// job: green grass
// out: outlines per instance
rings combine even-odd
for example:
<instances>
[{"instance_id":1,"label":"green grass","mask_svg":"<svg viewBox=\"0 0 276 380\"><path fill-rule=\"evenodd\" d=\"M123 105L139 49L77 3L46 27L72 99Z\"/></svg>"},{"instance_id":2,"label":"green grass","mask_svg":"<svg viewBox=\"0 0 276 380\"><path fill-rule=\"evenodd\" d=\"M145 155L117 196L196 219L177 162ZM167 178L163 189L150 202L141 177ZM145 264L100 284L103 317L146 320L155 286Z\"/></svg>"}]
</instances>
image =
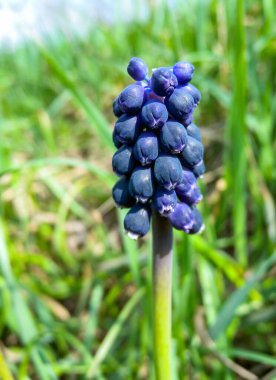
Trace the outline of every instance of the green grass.
<instances>
[{"instance_id":1,"label":"green grass","mask_svg":"<svg viewBox=\"0 0 276 380\"><path fill-rule=\"evenodd\" d=\"M13 53L1 52L0 67L0 329L0 379L39 379L154 380L151 317L151 244L150 236L137 245L124 236L122 225L123 213L115 211L110 194L115 178L111 171L112 100L130 80L126 73L127 61L134 55L142 57L151 68L161 65L170 65L179 59L191 60L196 66L195 82L202 92L202 101L196 113L196 121L202 128L207 172L202 183L205 199L201 206L207 228L202 236L188 237L179 232L175 233L173 293L173 348L174 380L197 379L238 379L244 369L249 378L274 378L276 348L275 308L276 214L275 198L276 190L276 106L275 83L276 37L275 0L223 1L191 0L181 4L174 12L164 5L151 9L149 21L96 27L84 41L69 41L61 35L58 42L49 41L43 46L31 43Z\"/></svg>"}]
</instances>

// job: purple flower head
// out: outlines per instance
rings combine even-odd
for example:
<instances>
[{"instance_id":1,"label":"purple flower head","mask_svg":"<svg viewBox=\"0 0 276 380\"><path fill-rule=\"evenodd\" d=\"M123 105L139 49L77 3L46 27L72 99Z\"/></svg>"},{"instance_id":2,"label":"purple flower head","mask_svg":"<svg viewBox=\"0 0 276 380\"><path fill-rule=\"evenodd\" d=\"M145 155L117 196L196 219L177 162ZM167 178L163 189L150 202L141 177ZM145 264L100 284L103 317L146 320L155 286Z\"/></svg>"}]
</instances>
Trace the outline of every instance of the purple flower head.
<instances>
[{"instance_id":1,"label":"purple flower head","mask_svg":"<svg viewBox=\"0 0 276 380\"><path fill-rule=\"evenodd\" d=\"M129 74L136 82L126 87L115 99L113 103L113 113L118 119L115 125L112 136L114 144L117 150L112 159L113 170L120 178L112 189L112 196L117 207L131 207L124 220L124 227L130 237L135 238L144 236L150 230L150 219L152 210L169 219L172 226L189 234L199 233L204 226L201 214L195 207L203 197L197 184L198 178L202 176L205 171L203 156L204 151L199 129L193 122L193 114L201 96L199 90L188 82L193 78L194 67L190 62L181 61L170 67L153 69L151 79L148 75L148 68L144 61L137 57L133 57L129 62L127 70Z\"/></svg>"}]
</instances>

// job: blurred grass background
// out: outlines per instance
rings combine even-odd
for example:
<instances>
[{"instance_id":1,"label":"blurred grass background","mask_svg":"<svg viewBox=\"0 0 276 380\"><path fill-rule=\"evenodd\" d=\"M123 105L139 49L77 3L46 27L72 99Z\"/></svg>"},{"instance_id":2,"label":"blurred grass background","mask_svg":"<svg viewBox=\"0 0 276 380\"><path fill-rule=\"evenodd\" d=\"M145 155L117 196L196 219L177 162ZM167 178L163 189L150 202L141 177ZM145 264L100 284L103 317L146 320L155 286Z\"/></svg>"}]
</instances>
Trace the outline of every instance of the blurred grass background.
<instances>
[{"instance_id":1,"label":"blurred grass background","mask_svg":"<svg viewBox=\"0 0 276 380\"><path fill-rule=\"evenodd\" d=\"M122 227L123 212L115 210L110 194L115 178L111 170L111 155L114 150L110 136L115 119L112 113L112 100L130 80L126 72L128 60L134 55L143 58L150 68L169 65L183 59L194 63L196 70L193 82L202 91L202 101L196 113L196 122L201 128L206 151L205 156L207 171L201 183L205 198L201 208L205 218L206 230L202 236L188 237L180 232L175 234L173 306L173 344L174 380L195 379L276 379L276 215L275 206L276 184L276 119L276 35L275 0L189 0L170 7L165 2L157 6L149 2L149 17L146 21L117 22L111 25L101 24L94 27L85 39L69 40L61 34L58 42L49 40L44 44L31 42L12 52L1 52L0 65L0 309L0 378L4 380L19 379L111 379L154 379L151 334L151 243L149 237L137 244L125 237Z\"/></svg>"}]
</instances>

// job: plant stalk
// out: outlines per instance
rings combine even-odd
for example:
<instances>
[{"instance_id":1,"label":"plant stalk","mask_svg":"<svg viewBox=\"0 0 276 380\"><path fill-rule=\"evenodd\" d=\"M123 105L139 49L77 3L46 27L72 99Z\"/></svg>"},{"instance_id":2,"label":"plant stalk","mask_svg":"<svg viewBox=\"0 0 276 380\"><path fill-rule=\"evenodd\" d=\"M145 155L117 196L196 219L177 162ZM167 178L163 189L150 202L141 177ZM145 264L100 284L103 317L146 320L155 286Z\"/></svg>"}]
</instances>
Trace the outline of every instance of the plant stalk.
<instances>
[{"instance_id":1,"label":"plant stalk","mask_svg":"<svg viewBox=\"0 0 276 380\"><path fill-rule=\"evenodd\" d=\"M157 212L153 211L153 339L155 363L156 380L172 380L171 349L171 317L172 295L172 257L173 235L171 225L167 218L160 216Z\"/></svg>"}]
</instances>

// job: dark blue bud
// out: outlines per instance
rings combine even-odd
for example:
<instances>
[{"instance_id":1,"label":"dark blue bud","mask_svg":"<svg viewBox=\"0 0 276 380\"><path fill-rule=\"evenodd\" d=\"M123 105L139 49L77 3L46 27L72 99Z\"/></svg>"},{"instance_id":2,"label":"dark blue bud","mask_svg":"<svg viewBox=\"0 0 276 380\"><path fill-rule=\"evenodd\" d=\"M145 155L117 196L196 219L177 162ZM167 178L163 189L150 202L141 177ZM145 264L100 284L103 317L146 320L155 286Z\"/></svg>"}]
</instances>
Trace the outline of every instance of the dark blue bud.
<instances>
[{"instance_id":1,"label":"dark blue bud","mask_svg":"<svg viewBox=\"0 0 276 380\"><path fill-rule=\"evenodd\" d=\"M161 154L156 160L154 166L154 174L156 179L160 185L168 190L174 189L177 184L181 183L182 177L182 169L181 164L177 157L164 154Z\"/></svg>"},{"instance_id":2,"label":"dark blue bud","mask_svg":"<svg viewBox=\"0 0 276 380\"><path fill-rule=\"evenodd\" d=\"M151 87L152 89L157 95L162 96L166 96L171 94L174 90L178 83L176 77L170 69L166 68L159 68L154 70L152 75L151 82Z\"/></svg>"},{"instance_id":3,"label":"dark blue bud","mask_svg":"<svg viewBox=\"0 0 276 380\"><path fill-rule=\"evenodd\" d=\"M189 191L191 187L195 185L196 183L196 178L192 170L185 168L183 168L182 171L182 178L181 183L177 185L175 189L177 194L180 193L185 193Z\"/></svg>"},{"instance_id":4,"label":"dark blue bud","mask_svg":"<svg viewBox=\"0 0 276 380\"><path fill-rule=\"evenodd\" d=\"M199 203L203 198L202 194L199 188L195 182L190 188L189 190L185 191L183 191L183 186L182 189L180 184L180 187L175 189L177 195L180 201L185 203L191 206L193 206Z\"/></svg>"},{"instance_id":5,"label":"dark blue bud","mask_svg":"<svg viewBox=\"0 0 276 380\"><path fill-rule=\"evenodd\" d=\"M124 222L124 227L129 237L133 239L137 239L139 237L146 235L150 228L150 223L151 213L150 208L144 205L138 204L134 206L130 209L130 210L125 217Z\"/></svg>"},{"instance_id":6,"label":"dark blue bud","mask_svg":"<svg viewBox=\"0 0 276 380\"><path fill-rule=\"evenodd\" d=\"M123 113L123 112L120 107L119 104L118 100L118 96L117 96L114 101L113 104L113 112L116 117L120 117Z\"/></svg>"},{"instance_id":7,"label":"dark blue bud","mask_svg":"<svg viewBox=\"0 0 276 380\"><path fill-rule=\"evenodd\" d=\"M129 190L132 197L136 199L137 202L146 203L152 196L154 192L154 184L152 172L151 168L141 167L136 167L132 174L131 175L129 185Z\"/></svg>"},{"instance_id":8,"label":"dark blue bud","mask_svg":"<svg viewBox=\"0 0 276 380\"><path fill-rule=\"evenodd\" d=\"M136 141L136 140L141 132L142 129L140 119L136 116L134 116L123 114L117 121L115 125L114 133L116 136L116 142L124 144L130 144Z\"/></svg>"},{"instance_id":9,"label":"dark blue bud","mask_svg":"<svg viewBox=\"0 0 276 380\"><path fill-rule=\"evenodd\" d=\"M189 231L188 233L191 234L195 234L200 233L204 231L205 227L201 213L195 208L193 208L192 211L194 219L194 222L192 227Z\"/></svg>"},{"instance_id":10,"label":"dark blue bud","mask_svg":"<svg viewBox=\"0 0 276 380\"><path fill-rule=\"evenodd\" d=\"M135 160L133 154L133 148L129 146L122 146L113 156L112 160L112 164L113 170L118 176L127 175L131 173L135 166Z\"/></svg>"},{"instance_id":11,"label":"dark blue bud","mask_svg":"<svg viewBox=\"0 0 276 380\"><path fill-rule=\"evenodd\" d=\"M176 121L170 120L165 123L165 124L161 130L159 135L159 139L161 148L164 152L166 152L174 154L179 153L183 150L186 145L187 141L187 133L185 127L180 123Z\"/></svg>"},{"instance_id":12,"label":"dark blue bud","mask_svg":"<svg viewBox=\"0 0 276 380\"><path fill-rule=\"evenodd\" d=\"M128 73L134 80L141 81L145 79L147 75L148 71L148 67L147 66L143 60L137 57L133 57L129 62L127 69Z\"/></svg>"},{"instance_id":13,"label":"dark blue bud","mask_svg":"<svg viewBox=\"0 0 276 380\"><path fill-rule=\"evenodd\" d=\"M195 86L189 83L190 84L185 85L183 88L192 95L192 96L194 100L195 105L198 105L200 101L201 97L201 93L200 92Z\"/></svg>"},{"instance_id":14,"label":"dark blue bud","mask_svg":"<svg viewBox=\"0 0 276 380\"><path fill-rule=\"evenodd\" d=\"M166 107L162 102L154 100L149 100L143 107L141 113L141 118L143 123L150 129L160 129L168 119L168 112Z\"/></svg>"},{"instance_id":15,"label":"dark blue bud","mask_svg":"<svg viewBox=\"0 0 276 380\"><path fill-rule=\"evenodd\" d=\"M138 84L131 84L124 89L119 96L118 101L119 106L123 112L130 114L137 114L142 107L144 100L144 87Z\"/></svg>"},{"instance_id":16,"label":"dark blue bud","mask_svg":"<svg viewBox=\"0 0 276 380\"><path fill-rule=\"evenodd\" d=\"M112 191L112 195L115 203L117 207L126 208L127 208L131 207L135 205L135 199L130 195L129 190L129 181L124 177L122 177L113 187Z\"/></svg>"},{"instance_id":17,"label":"dark blue bud","mask_svg":"<svg viewBox=\"0 0 276 380\"><path fill-rule=\"evenodd\" d=\"M134 146L134 151L133 149L134 156L138 162L139 161L142 165L148 165L150 164L157 158L158 154L158 141L157 137L154 132L143 132L138 138Z\"/></svg>"},{"instance_id":18,"label":"dark blue bud","mask_svg":"<svg viewBox=\"0 0 276 380\"><path fill-rule=\"evenodd\" d=\"M188 114L189 114L193 111L194 107L194 101L192 96L183 88L177 88L170 96L165 99L165 103L170 114L174 116L177 120L181 120L187 118Z\"/></svg>"},{"instance_id":19,"label":"dark blue bud","mask_svg":"<svg viewBox=\"0 0 276 380\"><path fill-rule=\"evenodd\" d=\"M188 135L187 143L186 147L182 151L179 156L182 163L187 166L192 168L194 166L200 162L203 158L204 150L202 143L195 139L189 136Z\"/></svg>"},{"instance_id":20,"label":"dark blue bud","mask_svg":"<svg viewBox=\"0 0 276 380\"><path fill-rule=\"evenodd\" d=\"M161 187L160 186L154 194L153 199L153 206L161 215L166 216L173 211L176 206L177 202L177 198L176 194L174 190L168 190L164 188Z\"/></svg>"},{"instance_id":21,"label":"dark blue bud","mask_svg":"<svg viewBox=\"0 0 276 380\"><path fill-rule=\"evenodd\" d=\"M199 163L192 167L192 170L195 176L195 177L199 178L197 177L202 177L205 172L205 167L203 159L202 161L199 162Z\"/></svg>"},{"instance_id":22,"label":"dark blue bud","mask_svg":"<svg viewBox=\"0 0 276 380\"><path fill-rule=\"evenodd\" d=\"M187 233L191 230L195 221L195 220L192 209L190 206L184 203L178 203L173 211L169 215L168 217L173 227L179 230L182 230Z\"/></svg>"},{"instance_id":23,"label":"dark blue bud","mask_svg":"<svg viewBox=\"0 0 276 380\"><path fill-rule=\"evenodd\" d=\"M190 81L192 78L194 71L194 67L191 63L183 61L179 61L181 62L177 62L173 67L173 72L177 78L179 84L184 84Z\"/></svg>"},{"instance_id":24,"label":"dark blue bud","mask_svg":"<svg viewBox=\"0 0 276 380\"><path fill-rule=\"evenodd\" d=\"M199 127L197 127L194 123L190 123L192 124L188 125L186 129L188 136L192 137L197 140L201 142L201 135Z\"/></svg>"}]
</instances>

